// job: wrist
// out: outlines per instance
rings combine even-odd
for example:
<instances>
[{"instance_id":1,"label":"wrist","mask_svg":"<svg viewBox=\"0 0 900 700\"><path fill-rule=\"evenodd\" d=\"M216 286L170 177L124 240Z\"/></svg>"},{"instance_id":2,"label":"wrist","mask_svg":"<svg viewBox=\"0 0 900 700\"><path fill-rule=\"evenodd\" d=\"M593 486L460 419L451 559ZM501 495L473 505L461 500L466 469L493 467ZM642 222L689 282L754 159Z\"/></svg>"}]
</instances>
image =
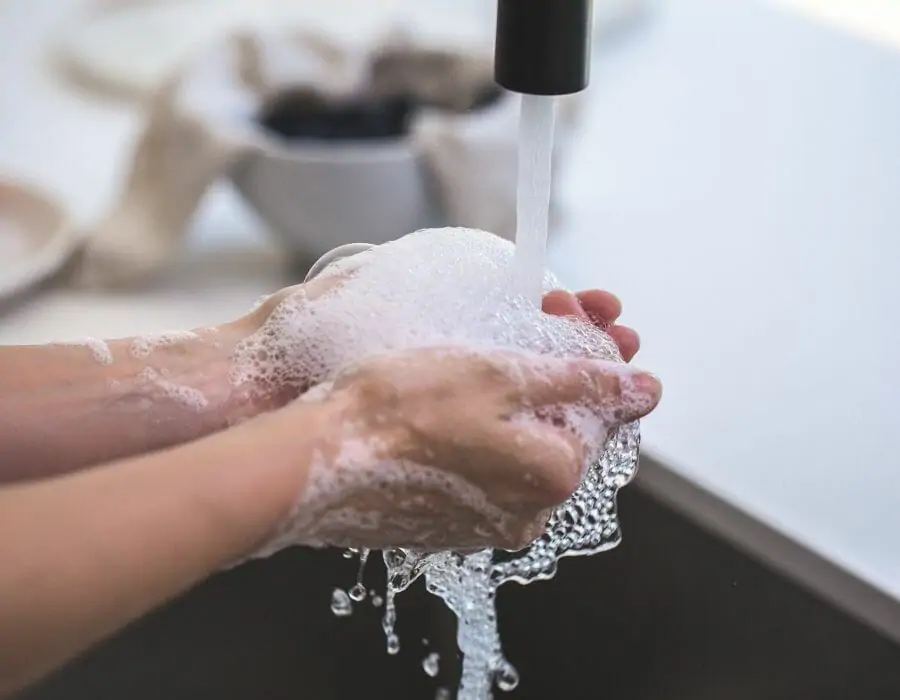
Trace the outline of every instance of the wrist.
<instances>
[{"instance_id":1,"label":"wrist","mask_svg":"<svg viewBox=\"0 0 900 700\"><path fill-rule=\"evenodd\" d=\"M256 334L270 329L269 337L283 331L273 316L282 304L296 295L302 295L301 304L309 303L334 288L339 280L331 278L324 278L280 290L266 298L247 314L233 322L220 326L218 330L228 342L222 344L228 347L228 381L236 396L229 409L242 418L277 409L285 406L309 389L309 378L298 357L285 356L284 350L275 346L264 339L260 342L244 344ZM262 361L279 363L276 372L268 372L267 376L259 377L258 373L239 371L256 362L256 352L266 357Z\"/></svg>"},{"instance_id":2,"label":"wrist","mask_svg":"<svg viewBox=\"0 0 900 700\"><path fill-rule=\"evenodd\" d=\"M252 337L264 330L270 316L271 297L264 304L237 320L217 327L216 333L221 336L220 359L223 369L218 378L222 383L224 391L231 392L226 409L229 420L233 423L282 408L302 394L308 388L287 380L288 372L284 372L284 380L273 381L272 376L264 376L250 368L255 360L259 343ZM290 362L292 358L284 357L279 362Z\"/></svg>"},{"instance_id":3,"label":"wrist","mask_svg":"<svg viewBox=\"0 0 900 700\"><path fill-rule=\"evenodd\" d=\"M196 329L192 331L116 341L110 345L114 361L107 375L114 405L125 411L147 412L162 447L198 438L246 420L269 408L252 386L234 384L232 380L233 355L238 344L256 330L247 318L235 322Z\"/></svg>"},{"instance_id":4,"label":"wrist","mask_svg":"<svg viewBox=\"0 0 900 700\"><path fill-rule=\"evenodd\" d=\"M234 521L243 523L241 529L249 539L243 539L243 549L234 552L230 566L250 558L266 557L286 547L306 543L307 539L302 523L310 508L315 508L316 496L309 488L310 480L318 469L330 470L342 446L342 435L349 408L344 396L324 395L321 399L299 402L257 418L214 439L228 443L227 453L231 456L224 470L217 472L216 481L222 503L231 504Z\"/></svg>"},{"instance_id":5,"label":"wrist","mask_svg":"<svg viewBox=\"0 0 900 700\"><path fill-rule=\"evenodd\" d=\"M312 300L310 294L317 296L324 290L317 287L311 290L309 283L283 289L262 300L253 310L239 319L224 326L226 335L232 339L229 372L233 387L240 395L246 405L241 408L253 415L282 408L306 392L311 387L311 378L300 357L290 349L291 342L282 344L277 338L296 333L303 334L303 329L282 327L286 320L277 318L276 312L282 304L300 294L299 304L304 305Z\"/></svg>"}]
</instances>

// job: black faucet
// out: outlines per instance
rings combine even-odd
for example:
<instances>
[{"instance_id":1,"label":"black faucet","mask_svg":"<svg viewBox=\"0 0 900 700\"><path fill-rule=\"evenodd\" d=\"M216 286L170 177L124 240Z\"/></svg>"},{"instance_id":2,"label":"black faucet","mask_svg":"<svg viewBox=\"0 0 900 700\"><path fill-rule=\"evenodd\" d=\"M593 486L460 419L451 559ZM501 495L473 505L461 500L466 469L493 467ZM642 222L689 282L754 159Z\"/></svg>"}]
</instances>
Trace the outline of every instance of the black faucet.
<instances>
[{"instance_id":1,"label":"black faucet","mask_svg":"<svg viewBox=\"0 0 900 700\"><path fill-rule=\"evenodd\" d=\"M494 71L495 81L505 89L523 94L544 95L564 95L578 92L588 87L589 75L592 0L498 0Z\"/></svg>"}]
</instances>

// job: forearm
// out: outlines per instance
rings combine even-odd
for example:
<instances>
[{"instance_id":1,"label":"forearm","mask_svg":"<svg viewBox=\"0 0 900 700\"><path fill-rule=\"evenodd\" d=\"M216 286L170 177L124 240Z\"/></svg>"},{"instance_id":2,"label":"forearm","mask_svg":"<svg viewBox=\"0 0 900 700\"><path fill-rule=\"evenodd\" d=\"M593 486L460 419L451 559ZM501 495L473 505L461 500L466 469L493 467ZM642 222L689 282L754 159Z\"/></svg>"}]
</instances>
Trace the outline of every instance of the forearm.
<instances>
[{"instance_id":1,"label":"forearm","mask_svg":"<svg viewBox=\"0 0 900 700\"><path fill-rule=\"evenodd\" d=\"M45 481L0 488L0 696L31 681L98 640L188 588L215 571L253 552L281 523L304 487L309 462L332 425L326 405L313 405L291 414L291 425L273 435L271 425L285 419L278 413L264 416L239 427L178 448Z\"/></svg>"},{"instance_id":2,"label":"forearm","mask_svg":"<svg viewBox=\"0 0 900 700\"><path fill-rule=\"evenodd\" d=\"M229 378L232 352L236 343L253 329L241 323L153 340L129 339L91 345L56 345L0 348L0 482L48 476L185 442L225 427L261 410L246 387L233 387Z\"/></svg>"}]
</instances>

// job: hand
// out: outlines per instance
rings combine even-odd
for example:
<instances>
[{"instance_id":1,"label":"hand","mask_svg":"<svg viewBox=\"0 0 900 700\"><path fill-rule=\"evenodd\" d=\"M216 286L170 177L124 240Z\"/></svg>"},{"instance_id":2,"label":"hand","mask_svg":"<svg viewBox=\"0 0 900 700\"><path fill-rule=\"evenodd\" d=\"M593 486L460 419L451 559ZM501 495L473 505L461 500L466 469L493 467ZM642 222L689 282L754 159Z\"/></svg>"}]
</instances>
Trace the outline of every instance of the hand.
<instances>
[{"instance_id":1,"label":"hand","mask_svg":"<svg viewBox=\"0 0 900 700\"><path fill-rule=\"evenodd\" d=\"M336 430L327 449L321 450L322 459L313 467L292 521L266 554L291 544L305 544L381 548L398 545L418 549L522 548L542 531L551 508L565 500L578 487L593 451L600 447L609 428L638 419L656 407L662 389L655 377L622 364L585 359L560 360L508 352L445 348L397 352L361 363L341 374L330 386L317 387L297 403L281 412L284 429L296 432L295 411L308 410L310 400L332 407L329 422ZM593 425L579 433L566 409L580 409ZM538 417L553 412L553 422Z\"/></svg>"},{"instance_id":2,"label":"hand","mask_svg":"<svg viewBox=\"0 0 900 700\"><path fill-rule=\"evenodd\" d=\"M611 293L599 290L589 290L573 294L563 290L555 290L544 296L542 307L545 313L560 316L569 316L595 325L609 334L617 344L624 360L629 363L640 348L639 335L631 328L615 324L622 311L621 301ZM322 275L306 283L286 288L270 296L241 322L241 326L252 331L258 330L284 300L302 295L307 303L313 303L315 299L338 286L346 277L342 275ZM290 387L276 388L260 405L271 407L283 406L309 387L300 380ZM348 275L359 265L364 263L364 256L357 256L342 262ZM301 375L304 369L298 368Z\"/></svg>"}]
</instances>

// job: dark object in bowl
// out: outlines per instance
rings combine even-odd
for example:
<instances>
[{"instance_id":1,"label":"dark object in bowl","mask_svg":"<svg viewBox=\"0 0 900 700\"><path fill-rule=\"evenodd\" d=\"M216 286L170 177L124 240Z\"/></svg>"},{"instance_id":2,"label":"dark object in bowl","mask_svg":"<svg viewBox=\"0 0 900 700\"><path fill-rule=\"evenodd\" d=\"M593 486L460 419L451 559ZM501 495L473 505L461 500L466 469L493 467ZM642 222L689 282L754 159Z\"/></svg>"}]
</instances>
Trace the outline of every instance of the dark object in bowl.
<instances>
[{"instance_id":1,"label":"dark object in bowl","mask_svg":"<svg viewBox=\"0 0 900 700\"><path fill-rule=\"evenodd\" d=\"M478 111L492 106L500 100L504 93L502 89L493 84L489 84L480 89L475 95L468 111Z\"/></svg>"},{"instance_id":2,"label":"dark object in bowl","mask_svg":"<svg viewBox=\"0 0 900 700\"><path fill-rule=\"evenodd\" d=\"M291 140L340 141L362 141L398 138L407 133L414 106L412 101L404 97L376 100L363 98L350 101L334 102L307 91L289 91L281 94L264 107L257 121L266 129Z\"/></svg>"},{"instance_id":3,"label":"dark object in bowl","mask_svg":"<svg viewBox=\"0 0 900 700\"><path fill-rule=\"evenodd\" d=\"M369 141L401 138L408 134L411 121L420 108L436 106L406 95L380 97L362 96L350 100L334 101L307 90L290 90L278 95L264 106L257 118L258 123L266 129L290 140L330 142L339 141ZM493 85L486 85L473 95L470 107L472 111L487 108L499 100L503 92Z\"/></svg>"}]
</instances>

